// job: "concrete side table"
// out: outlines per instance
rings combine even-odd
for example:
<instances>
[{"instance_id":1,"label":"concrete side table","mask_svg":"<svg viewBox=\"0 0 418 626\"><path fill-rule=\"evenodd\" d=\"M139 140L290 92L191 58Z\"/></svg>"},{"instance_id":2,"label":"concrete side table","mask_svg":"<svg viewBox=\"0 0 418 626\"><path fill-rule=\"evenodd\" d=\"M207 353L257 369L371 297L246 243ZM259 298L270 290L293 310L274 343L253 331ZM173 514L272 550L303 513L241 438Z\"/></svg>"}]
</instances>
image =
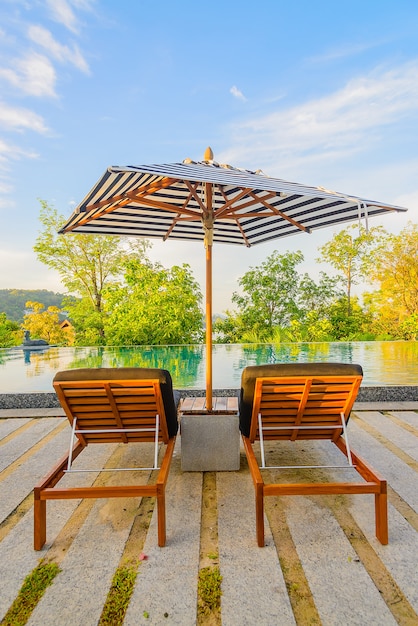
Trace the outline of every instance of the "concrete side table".
<instances>
[{"instance_id":1,"label":"concrete side table","mask_svg":"<svg viewBox=\"0 0 418 626\"><path fill-rule=\"evenodd\" d=\"M183 400L179 410L180 416L181 450L181 466L183 471L237 471L240 467L240 440L238 410L238 400L237 396L223 397L213 397L212 411L207 411L205 397L187 397Z\"/></svg>"},{"instance_id":2,"label":"concrete side table","mask_svg":"<svg viewBox=\"0 0 418 626\"><path fill-rule=\"evenodd\" d=\"M240 467L240 446L239 419L237 414L205 414L182 414L180 426L181 440L181 465L182 471L237 471Z\"/></svg>"}]
</instances>

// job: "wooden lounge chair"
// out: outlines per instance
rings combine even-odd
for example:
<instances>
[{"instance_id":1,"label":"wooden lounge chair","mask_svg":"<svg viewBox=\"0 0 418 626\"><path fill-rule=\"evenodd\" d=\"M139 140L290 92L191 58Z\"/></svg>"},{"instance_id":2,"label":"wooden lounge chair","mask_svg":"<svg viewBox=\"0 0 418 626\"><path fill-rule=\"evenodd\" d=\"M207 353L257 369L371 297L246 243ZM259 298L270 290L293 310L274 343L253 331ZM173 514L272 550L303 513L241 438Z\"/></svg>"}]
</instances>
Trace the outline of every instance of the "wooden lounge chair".
<instances>
[{"instance_id":1,"label":"wooden lounge chair","mask_svg":"<svg viewBox=\"0 0 418 626\"><path fill-rule=\"evenodd\" d=\"M347 422L362 379L362 369L359 365L323 363L290 363L246 367L243 371L240 399L240 426L245 450L255 490L256 510L256 530L258 546L264 546L264 496L331 494L356 494L371 493L375 495L375 513L376 535L382 544L388 544L387 499L387 484L369 465L350 449L346 428ZM364 480L360 482L296 483L265 484L262 475L262 469L268 469L265 458L264 441L281 440L295 441L300 440L328 440L336 445L345 456L345 467L350 466L359 473ZM260 442L261 463L258 462L252 445L256 439ZM284 469L283 465L273 469ZM309 466L302 464L298 469Z\"/></svg>"},{"instance_id":2,"label":"wooden lounge chair","mask_svg":"<svg viewBox=\"0 0 418 626\"><path fill-rule=\"evenodd\" d=\"M72 432L69 452L58 463L40 482L34 489L34 549L40 551L46 540L46 501L50 499L63 499L155 496L157 500L158 522L158 545L165 546L166 536L165 505L165 489L172 457L178 425L176 396L177 392L173 392L171 376L168 371L150 368L98 368L94 369L77 369L58 372L54 378L53 385L59 400L72 426ZM88 445L96 443L129 443L132 442L154 442L154 466L149 468L138 467L133 469L159 470L155 484L143 485L73 487L59 488L55 487L66 472L77 471L72 469L72 462ZM158 450L161 441L165 444L165 452L159 468L158 464ZM128 470L132 468L116 468Z\"/></svg>"}]
</instances>

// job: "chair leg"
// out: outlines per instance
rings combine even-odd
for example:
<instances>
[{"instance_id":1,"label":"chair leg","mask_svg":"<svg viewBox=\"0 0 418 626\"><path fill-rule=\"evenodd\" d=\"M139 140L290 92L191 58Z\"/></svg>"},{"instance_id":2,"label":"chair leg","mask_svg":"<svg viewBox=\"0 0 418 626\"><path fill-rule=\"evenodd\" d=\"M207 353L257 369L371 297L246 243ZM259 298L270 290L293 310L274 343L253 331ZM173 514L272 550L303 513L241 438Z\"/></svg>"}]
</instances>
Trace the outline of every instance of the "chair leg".
<instances>
[{"instance_id":1,"label":"chair leg","mask_svg":"<svg viewBox=\"0 0 418 626\"><path fill-rule=\"evenodd\" d=\"M264 539L264 482L249 438L244 436L243 435L242 439L248 463L254 486L255 492L256 525L256 532L257 542L259 547L264 547L265 544Z\"/></svg>"},{"instance_id":2,"label":"chair leg","mask_svg":"<svg viewBox=\"0 0 418 626\"><path fill-rule=\"evenodd\" d=\"M256 530L257 542L259 547L264 547L265 543L264 526L264 500L263 485L257 485L255 489L256 493L255 495L256 503L255 501L256 515Z\"/></svg>"},{"instance_id":3,"label":"chair leg","mask_svg":"<svg viewBox=\"0 0 418 626\"><path fill-rule=\"evenodd\" d=\"M41 550L46 541L46 501L40 499L40 494L35 493L34 502L34 549L38 551Z\"/></svg>"},{"instance_id":4,"label":"chair leg","mask_svg":"<svg viewBox=\"0 0 418 626\"><path fill-rule=\"evenodd\" d=\"M158 543L159 547L164 547L166 543L166 523L165 500L165 492L164 488L157 495L157 511L158 533Z\"/></svg>"},{"instance_id":5,"label":"chair leg","mask_svg":"<svg viewBox=\"0 0 418 626\"><path fill-rule=\"evenodd\" d=\"M174 449L176 437L172 437L168 442L161 465L159 474L157 478L156 486L157 508L158 536L158 544L160 547L164 547L166 543L166 518L165 495L165 490Z\"/></svg>"},{"instance_id":6,"label":"chair leg","mask_svg":"<svg viewBox=\"0 0 418 626\"><path fill-rule=\"evenodd\" d=\"M383 493L375 494L375 512L376 532L376 536L382 545L388 545L388 525L387 502L387 495L386 491Z\"/></svg>"}]
</instances>

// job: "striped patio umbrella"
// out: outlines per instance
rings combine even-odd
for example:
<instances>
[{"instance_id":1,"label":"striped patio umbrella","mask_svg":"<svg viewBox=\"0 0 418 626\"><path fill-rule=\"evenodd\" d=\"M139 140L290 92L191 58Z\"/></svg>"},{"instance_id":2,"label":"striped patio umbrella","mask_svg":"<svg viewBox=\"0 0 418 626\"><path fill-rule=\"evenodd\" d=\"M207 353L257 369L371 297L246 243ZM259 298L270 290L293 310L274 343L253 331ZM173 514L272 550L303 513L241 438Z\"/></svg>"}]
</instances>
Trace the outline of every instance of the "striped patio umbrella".
<instances>
[{"instance_id":1,"label":"striped patio umbrella","mask_svg":"<svg viewBox=\"0 0 418 626\"><path fill-rule=\"evenodd\" d=\"M367 218L393 211L407 211L401 207L332 191L321 187L312 187L267 176L261 171L250 171L216 163L209 147L200 163L187 159L181 163L116 167L110 167L77 207L61 231L65 233L71 232L110 235L121 235L190 241L203 241L206 249L206 409L212 411L212 247L214 243L222 243L249 246L299 233L310 233L316 229L358 220L369 222Z\"/></svg>"}]
</instances>

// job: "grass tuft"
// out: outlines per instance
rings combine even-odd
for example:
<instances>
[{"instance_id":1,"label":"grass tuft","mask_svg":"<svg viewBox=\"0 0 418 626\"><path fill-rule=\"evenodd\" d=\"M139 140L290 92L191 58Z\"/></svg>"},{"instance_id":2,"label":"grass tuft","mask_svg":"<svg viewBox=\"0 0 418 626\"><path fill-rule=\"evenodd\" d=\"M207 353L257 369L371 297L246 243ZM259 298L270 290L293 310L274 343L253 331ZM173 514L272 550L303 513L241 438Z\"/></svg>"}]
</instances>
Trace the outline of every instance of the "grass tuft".
<instances>
[{"instance_id":1,"label":"grass tuft","mask_svg":"<svg viewBox=\"0 0 418 626\"><path fill-rule=\"evenodd\" d=\"M61 571L57 563L46 563L41 560L38 565L25 579L18 595L4 617L2 622L2 626L24 626L29 619L31 614L43 595L47 587L51 585L57 574Z\"/></svg>"},{"instance_id":2,"label":"grass tuft","mask_svg":"<svg viewBox=\"0 0 418 626\"><path fill-rule=\"evenodd\" d=\"M133 563L122 565L117 568L114 575L111 586L106 599L98 625L99 626L122 626L133 591L138 572L137 570L138 562Z\"/></svg>"},{"instance_id":3,"label":"grass tuft","mask_svg":"<svg viewBox=\"0 0 418 626\"><path fill-rule=\"evenodd\" d=\"M221 589L222 575L221 577L219 566L202 568L199 572L198 589L198 613L201 615L207 615L211 613L215 613L220 610L222 593Z\"/></svg>"}]
</instances>

